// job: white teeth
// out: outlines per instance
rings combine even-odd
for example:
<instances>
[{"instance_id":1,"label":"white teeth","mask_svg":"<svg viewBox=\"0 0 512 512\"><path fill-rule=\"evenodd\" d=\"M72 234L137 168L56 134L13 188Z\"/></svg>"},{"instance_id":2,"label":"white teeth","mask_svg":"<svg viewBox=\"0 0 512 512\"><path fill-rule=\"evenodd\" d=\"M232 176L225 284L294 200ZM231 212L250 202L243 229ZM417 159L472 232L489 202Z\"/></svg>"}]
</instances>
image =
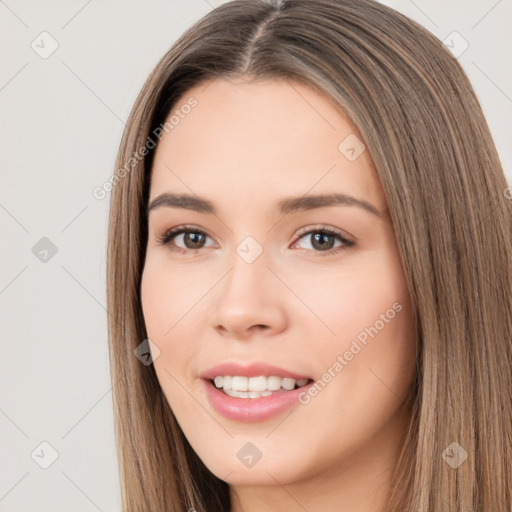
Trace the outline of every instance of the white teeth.
<instances>
[{"instance_id":1,"label":"white teeth","mask_svg":"<svg viewBox=\"0 0 512 512\"><path fill-rule=\"evenodd\" d=\"M252 391L244 392L242 391L224 390L224 393L232 397L247 398L258 398L264 396L268 396L272 394L274 394L270 391L262 391L260 392L256 391Z\"/></svg>"},{"instance_id":2,"label":"white teeth","mask_svg":"<svg viewBox=\"0 0 512 512\"><path fill-rule=\"evenodd\" d=\"M286 390L290 390L294 389L296 381L294 380L296 379L284 378L282 381L282 387Z\"/></svg>"},{"instance_id":3,"label":"white teeth","mask_svg":"<svg viewBox=\"0 0 512 512\"><path fill-rule=\"evenodd\" d=\"M266 377L262 376L258 376L260 377L251 377L249 378L248 389L251 391L258 392L265 391L267 388L267 381Z\"/></svg>"},{"instance_id":4,"label":"white teeth","mask_svg":"<svg viewBox=\"0 0 512 512\"><path fill-rule=\"evenodd\" d=\"M233 376L232 378L231 385L231 389L239 391L247 391L248 389L248 381L249 381L248 377L242 376Z\"/></svg>"},{"instance_id":5,"label":"white teeth","mask_svg":"<svg viewBox=\"0 0 512 512\"><path fill-rule=\"evenodd\" d=\"M276 376L271 376L267 377L263 376L252 377L238 376L215 376L214 383L217 388L222 388L224 392L230 396L237 396L251 398L255 398L261 396L267 396L273 392L282 390L287 391L293 390L296 386L301 387L307 384L308 379L301 379L297 380L290 378L283 378Z\"/></svg>"},{"instance_id":6,"label":"white teeth","mask_svg":"<svg viewBox=\"0 0 512 512\"><path fill-rule=\"evenodd\" d=\"M268 389L272 391L276 391L280 389L281 387L282 379L279 377L275 376L271 376L267 378L267 383Z\"/></svg>"}]
</instances>

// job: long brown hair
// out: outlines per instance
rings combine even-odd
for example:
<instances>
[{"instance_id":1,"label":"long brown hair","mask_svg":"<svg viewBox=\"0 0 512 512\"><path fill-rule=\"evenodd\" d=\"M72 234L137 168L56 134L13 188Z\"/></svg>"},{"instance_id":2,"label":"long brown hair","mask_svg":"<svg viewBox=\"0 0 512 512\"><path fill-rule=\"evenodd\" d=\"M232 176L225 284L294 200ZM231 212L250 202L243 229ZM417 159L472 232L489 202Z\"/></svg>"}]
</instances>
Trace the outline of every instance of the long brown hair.
<instances>
[{"instance_id":1,"label":"long brown hair","mask_svg":"<svg viewBox=\"0 0 512 512\"><path fill-rule=\"evenodd\" d=\"M512 202L504 196L507 183L482 110L469 81L456 59L433 35L403 15L372 0L293 0L272 3L260 0L237 0L217 7L188 30L161 59L145 83L130 114L118 154L111 196L107 272L110 353L117 445L124 512L226 512L230 509L229 486L210 472L189 445L161 391L153 366L141 364L133 352L147 337L140 302L140 283L147 241L146 210L155 133L190 87L219 77L280 78L307 84L330 98L358 129L371 155L386 196L411 297L418 347L412 421L394 477L386 510L425 512L511 511L512 505ZM467 460L455 469L442 458L447 449L467 452ZM134 158L145 145L149 149L142 157Z\"/></svg>"}]
</instances>

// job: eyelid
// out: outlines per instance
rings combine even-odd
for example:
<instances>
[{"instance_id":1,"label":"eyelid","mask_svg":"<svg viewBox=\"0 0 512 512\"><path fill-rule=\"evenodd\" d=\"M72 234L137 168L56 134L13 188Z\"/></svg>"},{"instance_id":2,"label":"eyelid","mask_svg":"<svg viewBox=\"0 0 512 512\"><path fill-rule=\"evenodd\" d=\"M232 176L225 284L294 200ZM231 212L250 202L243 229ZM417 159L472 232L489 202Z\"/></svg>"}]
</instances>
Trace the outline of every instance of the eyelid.
<instances>
[{"instance_id":1,"label":"eyelid","mask_svg":"<svg viewBox=\"0 0 512 512\"><path fill-rule=\"evenodd\" d=\"M302 236L311 232L317 232L324 231L340 237L344 239L348 242L355 243L357 239L344 231L340 229L332 227L328 225L324 224L319 224L310 226L300 229L295 236L298 238L302 237Z\"/></svg>"}]
</instances>

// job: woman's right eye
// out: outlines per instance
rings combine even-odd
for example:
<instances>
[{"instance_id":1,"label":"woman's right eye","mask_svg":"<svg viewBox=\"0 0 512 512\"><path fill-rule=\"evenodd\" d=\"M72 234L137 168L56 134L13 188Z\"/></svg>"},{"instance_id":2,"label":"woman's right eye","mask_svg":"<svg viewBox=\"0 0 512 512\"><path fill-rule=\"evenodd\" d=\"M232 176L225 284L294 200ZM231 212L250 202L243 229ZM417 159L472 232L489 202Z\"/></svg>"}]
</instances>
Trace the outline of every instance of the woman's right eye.
<instances>
[{"instance_id":1,"label":"woman's right eye","mask_svg":"<svg viewBox=\"0 0 512 512\"><path fill-rule=\"evenodd\" d=\"M158 238L158 243L167 246L171 252L187 253L196 249L200 249L204 247L204 240L208 237L207 233L200 229L192 226L181 226L179 227L173 228L165 232L162 236ZM175 241L178 240L183 235L181 240L185 247L177 247Z\"/></svg>"}]
</instances>

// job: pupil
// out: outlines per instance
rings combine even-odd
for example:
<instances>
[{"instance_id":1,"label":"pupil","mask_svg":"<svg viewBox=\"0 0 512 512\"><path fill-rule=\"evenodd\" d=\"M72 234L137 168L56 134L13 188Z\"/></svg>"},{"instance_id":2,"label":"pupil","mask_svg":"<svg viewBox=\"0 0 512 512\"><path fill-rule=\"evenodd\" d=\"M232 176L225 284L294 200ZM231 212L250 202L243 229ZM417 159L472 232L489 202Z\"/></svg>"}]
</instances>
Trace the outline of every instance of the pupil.
<instances>
[{"instance_id":1,"label":"pupil","mask_svg":"<svg viewBox=\"0 0 512 512\"><path fill-rule=\"evenodd\" d=\"M204 235L197 233L188 233L186 237L185 238L185 242L187 245L187 242L190 238L192 241L192 245L200 243L200 238ZM188 247L191 248L198 248L194 246L192 247Z\"/></svg>"},{"instance_id":2,"label":"pupil","mask_svg":"<svg viewBox=\"0 0 512 512\"><path fill-rule=\"evenodd\" d=\"M331 245L324 239L333 238L333 236L332 235L317 233L313 236L314 240L313 244L314 248L318 243L318 247L322 249L326 249L326 245Z\"/></svg>"}]
</instances>

